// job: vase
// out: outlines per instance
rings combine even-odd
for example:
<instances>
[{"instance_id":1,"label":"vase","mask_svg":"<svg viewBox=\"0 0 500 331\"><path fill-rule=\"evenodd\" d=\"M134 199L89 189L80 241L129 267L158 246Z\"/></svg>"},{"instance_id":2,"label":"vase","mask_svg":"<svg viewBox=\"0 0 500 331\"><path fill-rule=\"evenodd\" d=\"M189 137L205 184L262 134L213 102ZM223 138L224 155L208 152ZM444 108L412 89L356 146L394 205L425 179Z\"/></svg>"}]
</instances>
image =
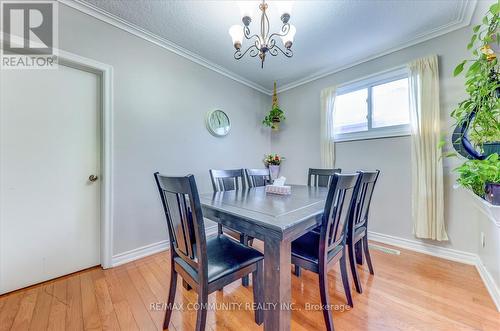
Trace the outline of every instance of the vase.
<instances>
[{"instance_id":1,"label":"vase","mask_svg":"<svg viewBox=\"0 0 500 331\"><path fill-rule=\"evenodd\" d=\"M279 165L269 165L269 168L271 180L274 180L278 178L279 177L280 167Z\"/></svg>"},{"instance_id":2,"label":"vase","mask_svg":"<svg viewBox=\"0 0 500 331\"><path fill-rule=\"evenodd\" d=\"M485 200L486 200L493 205L498 206L500 206L500 183L486 183L485 186Z\"/></svg>"}]
</instances>

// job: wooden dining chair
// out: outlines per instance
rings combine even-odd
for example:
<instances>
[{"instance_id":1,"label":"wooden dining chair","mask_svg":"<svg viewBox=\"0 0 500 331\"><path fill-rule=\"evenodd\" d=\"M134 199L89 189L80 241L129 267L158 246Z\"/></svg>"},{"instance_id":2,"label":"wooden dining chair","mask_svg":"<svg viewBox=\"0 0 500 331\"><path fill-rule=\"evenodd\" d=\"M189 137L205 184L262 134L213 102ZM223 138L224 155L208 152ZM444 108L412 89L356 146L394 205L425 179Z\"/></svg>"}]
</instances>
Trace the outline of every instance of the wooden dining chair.
<instances>
[{"instance_id":1,"label":"wooden dining chair","mask_svg":"<svg viewBox=\"0 0 500 331\"><path fill-rule=\"evenodd\" d=\"M171 269L170 274L170 284L163 329L168 328L174 304L178 273L193 288L197 291L199 308L197 312L196 331L205 331L207 312L208 295L221 288L248 274L253 273L253 293L256 306L255 315L255 322L260 325L263 321L263 312L260 308L263 302L263 255L256 250L221 235L206 238L203 215L194 176L190 175L183 177L169 177L160 175L157 171L154 175L160 195L167 222L167 226L171 245L170 254Z\"/></svg>"},{"instance_id":2,"label":"wooden dining chair","mask_svg":"<svg viewBox=\"0 0 500 331\"><path fill-rule=\"evenodd\" d=\"M325 169L309 168L308 175L308 186L321 187L328 187L331 182L333 175L337 173L341 173L341 169Z\"/></svg>"},{"instance_id":3,"label":"wooden dining chair","mask_svg":"<svg viewBox=\"0 0 500 331\"><path fill-rule=\"evenodd\" d=\"M268 168L265 168L261 169L245 169L245 173L248 184L250 188L257 187L266 186L270 181L270 172Z\"/></svg>"},{"instance_id":4,"label":"wooden dining chair","mask_svg":"<svg viewBox=\"0 0 500 331\"><path fill-rule=\"evenodd\" d=\"M233 190L246 189L246 183L243 169L223 170L210 169L209 172L214 192L220 192ZM253 242L253 238L232 229L222 226L222 224L218 223L218 234L224 234L231 236L245 245L251 246ZM242 282L243 286L249 286L249 281L248 277L243 277Z\"/></svg>"},{"instance_id":5,"label":"wooden dining chair","mask_svg":"<svg viewBox=\"0 0 500 331\"><path fill-rule=\"evenodd\" d=\"M363 251L364 253L370 274L374 275L374 272L368 245L368 219L371 201L375 186L381 171L377 170L372 172L366 171L359 171L358 186L359 186L355 209L349 220L347 242L351 272L354 280L356 291L362 294L362 288L357 268L355 263L362 265L363 261Z\"/></svg>"},{"instance_id":6,"label":"wooden dining chair","mask_svg":"<svg viewBox=\"0 0 500 331\"><path fill-rule=\"evenodd\" d=\"M328 279L328 267L335 263L339 262L340 266L342 281L348 305L352 307L353 303L349 283L346 261L346 254L347 226L350 216L354 210L358 190L357 182L358 174L334 174L330 185L324 210L319 234L311 231L293 241L291 245L291 263L311 271L319 275L319 283L321 302L323 307L330 307L330 301ZM323 312L327 330L331 331L334 329L332 316L330 310L325 308Z\"/></svg>"},{"instance_id":7,"label":"wooden dining chair","mask_svg":"<svg viewBox=\"0 0 500 331\"><path fill-rule=\"evenodd\" d=\"M325 169L309 168L308 173L308 186L319 187L328 187L332 181L333 175L341 173L341 169L338 168L334 169ZM296 265L294 267L294 274L299 278L301 274L300 266ZM320 234L320 227L317 227L310 231Z\"/></svg>"}]
</instances>

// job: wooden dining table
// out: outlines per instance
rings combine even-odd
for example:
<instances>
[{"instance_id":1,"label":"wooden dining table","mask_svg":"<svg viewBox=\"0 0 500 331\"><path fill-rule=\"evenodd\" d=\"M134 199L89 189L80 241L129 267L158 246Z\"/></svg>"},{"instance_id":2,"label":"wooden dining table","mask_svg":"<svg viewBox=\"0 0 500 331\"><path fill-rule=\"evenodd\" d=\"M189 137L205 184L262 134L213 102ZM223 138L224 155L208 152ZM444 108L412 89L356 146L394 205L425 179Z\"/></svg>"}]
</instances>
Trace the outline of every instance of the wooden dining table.
<instances>
[{"instance_id":1,"label":"wooden dining table","mask_svg":"<svg viewBox=\"0 0 500 331\"><path fill-rule=\"evenodd\" d=\"M201 194L200 199L205 217L233 229L264 241L264 310L264 330L271 331L290 330L291 314L291 242L320 224L328 191L325 187L312 187L300 185L292 185L291 195L280 195L265 193L265 187Z\"/></svg>"}]
</instances>

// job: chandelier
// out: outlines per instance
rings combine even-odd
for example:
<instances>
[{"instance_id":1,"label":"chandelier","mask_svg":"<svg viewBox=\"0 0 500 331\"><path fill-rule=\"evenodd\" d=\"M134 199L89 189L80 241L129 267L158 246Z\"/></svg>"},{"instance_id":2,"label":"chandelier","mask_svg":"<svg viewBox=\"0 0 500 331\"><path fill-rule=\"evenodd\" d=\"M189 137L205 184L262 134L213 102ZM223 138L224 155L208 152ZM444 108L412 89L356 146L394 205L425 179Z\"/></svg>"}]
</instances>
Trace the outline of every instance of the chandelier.
<instances>
[{"instance_id":1,"label":"chandelier","mask_svg":"<svg viewBox=\"0 0 500 331\"><path fill-rule=\"evenodd\" d=\"M292 57L293 53L291 49L296 31L295 27L289 24L290 16L289 12L282 13L281 20L283 24L280 32L270 34L270 26L267 14L268 5L263 0L259 7L261 12L260 30L260 34L251 34L249 26L251 22L251 18L247 15L243 16L242 21L244 26L238 25L234 25L229 29L229 33L232 39L233 44L236 50L233 57L238 60L244 57L248 53L250 57L255 57L258 55L261 60L261 68L263 68L266 54L277 56L280 52L288 58ZM242 51L242 47L243 37L252 43L246 50ZM281 38L284 48L279 47L276 40L277 37Z\"/></svg>"}]
</instances>

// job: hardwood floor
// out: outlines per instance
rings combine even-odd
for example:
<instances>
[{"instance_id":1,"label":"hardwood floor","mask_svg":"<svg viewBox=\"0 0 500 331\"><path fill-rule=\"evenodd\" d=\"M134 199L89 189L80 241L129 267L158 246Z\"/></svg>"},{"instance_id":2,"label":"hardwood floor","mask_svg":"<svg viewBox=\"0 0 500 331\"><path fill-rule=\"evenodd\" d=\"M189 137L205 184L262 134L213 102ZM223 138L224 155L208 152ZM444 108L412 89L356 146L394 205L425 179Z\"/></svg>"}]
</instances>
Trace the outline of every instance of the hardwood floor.
<instances>
[{"instance_id":1,"label":"hardwood floor","mask_svg":"<svg viewBox=\"0 0 500 331\"><path fill-rule=\"evenodd\" d=\"M477 272L473 266L465 265L401 249L401 255L394 255L371 249L376 276L370 276L365 263L360 272L364 292L361 296L353 289L354 309L346 307L338 265L329 272L331 300L337 309L333 313L336 330L500 330L500 317ZM109 270L94 268L11 293L0 297L0 330L98 330L102 329L119 330L150 330L161 329L164 312L161 307L168 293L169 253L164 252ZM254 321L253 312L245 310L245 306L252 303L252 289L242 287L238 281L209 296L209 302L230 309L208 313L207 325L209 330L263 330ZM319 309L320 301L317 275L304 270L300 279L292 275L292 299L294 304L292 314L292 330L325 330L322 313ZM185 312L174 311L170 330L194 330L196 312L191 305L197 301L195 291L187 291L178 283L176 301L180 310L182 304Z\"/></svg>"}]
</instances>

